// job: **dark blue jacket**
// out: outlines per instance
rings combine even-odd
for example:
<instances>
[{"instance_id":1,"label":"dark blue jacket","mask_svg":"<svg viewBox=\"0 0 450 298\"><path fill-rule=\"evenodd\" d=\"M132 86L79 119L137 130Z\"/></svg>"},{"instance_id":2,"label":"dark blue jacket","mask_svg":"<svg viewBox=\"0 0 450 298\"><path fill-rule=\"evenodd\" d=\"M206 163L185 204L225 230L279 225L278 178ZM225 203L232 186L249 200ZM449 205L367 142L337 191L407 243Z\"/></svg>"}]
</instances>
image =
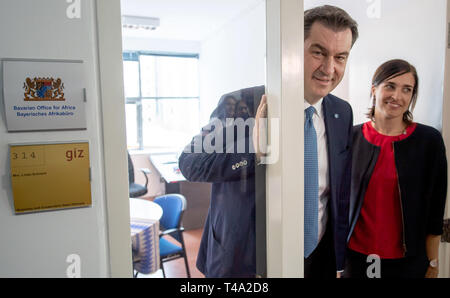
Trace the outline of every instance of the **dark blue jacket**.
<instances>
[{"instance_id":1,"label":"dark blue jacket","mask_svg":"<svg viewBox=\"0 0 450 298\"><path fill-rule=\"evenodd\" d=\"M440 132L431 127L418 123L416 129L408 138L393 143L394 149L395 164L397 172L401 203L403 231L403 242L405 256L426 256L426 235L441 235L443 231L443 219L447 194L447 163L445 146ZM350 214L351 228L350 237L358 220L368 185L379 156L380 148L368 142L362 134L362 125L354 126L353 139L353 160Z\"/></svg>"},{"instance_id":2,"label":"dark blue jacket","mask_svg":"<svg viewBox=\"0 0 450 298\"><path fill-rule=\"evenodd\" d=\"M324 114L327 140L330 191L329 204L331 225L333 234L334 246L334 251L336 258L336 270L344 270L347 241L347 237L349 230L349 206L351 177L352 155L352 138L353 116L351 106L345 101L330 94L325 96L322 105Z\"/></svg>"},{"instance_id":3,"label":"dark blue jacket","mask_svg":"<svg viewBox=\"0 0 450 298\"><path fill-rule=\"evenodd\" d=\"M197 267L207 277L255 277L256 270L255 219L255 156L250 150L251 131L249 130L238 139L238 134L235 127L223 128L223 153L204 149L202 144L216 128L208 127L200 135L196 136L181 155L179 159L179 167L186 180L200 182L212 182L212 188L210 205L204 228L197 260ZM226 141L226 132L226 131L233 128L235 137L231 143ZM245 146L244 153L238 153L238 145L241 141ZM216 109L211 117L220 117ZM232 153L226 153L228 148L232 148ZM212 144L216 144L217 140L213 139ZM220 120L224 124L224 118Z\"/></svg>"},{"instance_id":4,"label":"dark blue jacket","mask_svg":"<svg viewBox=\"0 0 450 298\"><path fill-rule=\"evenodd\" d=\"M211 202L204 228L197 260L197 267L207 277L254 277L256 272L255 221L255 199L254 158L252 154L188 153L182 153L179 160L180 169L184 176L191 181L212 182Z\"/></svg>"}]
</instances>

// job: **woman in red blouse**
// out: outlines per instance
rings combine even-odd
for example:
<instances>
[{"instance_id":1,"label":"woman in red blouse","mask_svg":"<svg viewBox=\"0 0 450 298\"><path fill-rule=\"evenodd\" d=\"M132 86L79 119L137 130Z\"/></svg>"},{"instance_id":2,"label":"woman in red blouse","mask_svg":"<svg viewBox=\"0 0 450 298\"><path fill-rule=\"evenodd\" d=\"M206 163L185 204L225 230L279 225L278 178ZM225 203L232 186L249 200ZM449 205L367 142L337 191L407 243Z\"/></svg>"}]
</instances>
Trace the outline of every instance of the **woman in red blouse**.
<instances>
[{"instance_id":1,"label":"woman in red blouse","mask_svg":"<svg viewBox=\"0 0 450 298\"><path fill-rule=\"evenodd\" d=\"M357 278L378 277L437 277L440 234L442 234L442 222L445 205L447 182L447 164L444 145L440 133L432 127L413 122L412 111L416 103L418 91L418 76L415 67L403 60L391 60L380 66L374 74L371 91L373 105L368 114L369 121L354 128L351 207L350 213L351 227L349 235L347 265L344 276ZM368 255L373 255L377 261L372 258L368 259Z\"/></svg>"}]
</instances>

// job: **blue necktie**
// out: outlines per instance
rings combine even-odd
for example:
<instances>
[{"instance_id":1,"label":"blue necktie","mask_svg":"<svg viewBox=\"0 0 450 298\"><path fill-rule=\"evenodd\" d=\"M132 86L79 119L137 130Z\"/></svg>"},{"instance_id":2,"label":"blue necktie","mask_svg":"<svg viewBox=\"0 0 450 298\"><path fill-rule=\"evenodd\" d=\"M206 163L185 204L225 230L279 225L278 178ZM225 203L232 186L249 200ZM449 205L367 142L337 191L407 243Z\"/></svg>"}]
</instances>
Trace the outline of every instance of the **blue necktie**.
<instances>
[{"instance_id":1,"label":"blue necktie","mask_svg":"<svg viewBox=\"0 0 450 298\"><path fill-rule=\"evenodd\" d=\"M305 258L309 257L316 247L318 242L318 165L317 142L317 135L313 123L312 117L315 111L314 107L311 106L305 110L304 139L304 256Z\"/></svg>"}]
</instances>

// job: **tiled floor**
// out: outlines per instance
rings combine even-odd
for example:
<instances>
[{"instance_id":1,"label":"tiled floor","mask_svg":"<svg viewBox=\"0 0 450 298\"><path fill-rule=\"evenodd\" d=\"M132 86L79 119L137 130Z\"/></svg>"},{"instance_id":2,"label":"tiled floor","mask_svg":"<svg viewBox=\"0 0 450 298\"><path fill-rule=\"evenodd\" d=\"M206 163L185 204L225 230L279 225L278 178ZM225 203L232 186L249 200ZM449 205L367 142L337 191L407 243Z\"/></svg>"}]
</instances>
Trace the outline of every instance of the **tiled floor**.
<instances>
[{"instance_id":1,"label":"tiled floor","mask_svg":"<svg viewBox=\"0 0 450 298\"><path fill-rule=\"evenodd\" d=\"M184 237L188 258L189 267L191 275L191 278L203 278L204 276L195 266L202 233L202 228L197 230L188 230L184 232ZM167 278L187 278L184 260L181 258L164 263L164 267ZM141 274L138 275L138 278L162 278L163 276L161 269L156 272L152 274L147 275Z\"/></svg>"}]
</instances>

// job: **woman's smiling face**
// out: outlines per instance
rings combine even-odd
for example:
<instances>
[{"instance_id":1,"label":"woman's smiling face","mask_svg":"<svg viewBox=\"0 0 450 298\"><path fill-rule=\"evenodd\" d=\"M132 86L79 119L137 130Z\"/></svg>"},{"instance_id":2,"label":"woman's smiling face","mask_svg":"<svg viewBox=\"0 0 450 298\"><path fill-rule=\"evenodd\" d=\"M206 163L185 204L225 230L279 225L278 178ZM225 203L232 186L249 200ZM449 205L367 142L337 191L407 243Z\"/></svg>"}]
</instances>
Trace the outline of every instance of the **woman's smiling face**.
<instances>
[{"instance_id":1,"label":"woman's smiling face","mask_svg":"<svg viewBox=\"0 0 450 298\"><path fill-rule=\"evenodd\" d=\"M403 115L408 109L410 105L415 85L416 84L415 79L412 73L410 72L384 81L377 86L372 86L372 96L375 96L375 116L382 117L388 119L394 119L399 117L403 120Z\"/></svg>"}]
</instances>

